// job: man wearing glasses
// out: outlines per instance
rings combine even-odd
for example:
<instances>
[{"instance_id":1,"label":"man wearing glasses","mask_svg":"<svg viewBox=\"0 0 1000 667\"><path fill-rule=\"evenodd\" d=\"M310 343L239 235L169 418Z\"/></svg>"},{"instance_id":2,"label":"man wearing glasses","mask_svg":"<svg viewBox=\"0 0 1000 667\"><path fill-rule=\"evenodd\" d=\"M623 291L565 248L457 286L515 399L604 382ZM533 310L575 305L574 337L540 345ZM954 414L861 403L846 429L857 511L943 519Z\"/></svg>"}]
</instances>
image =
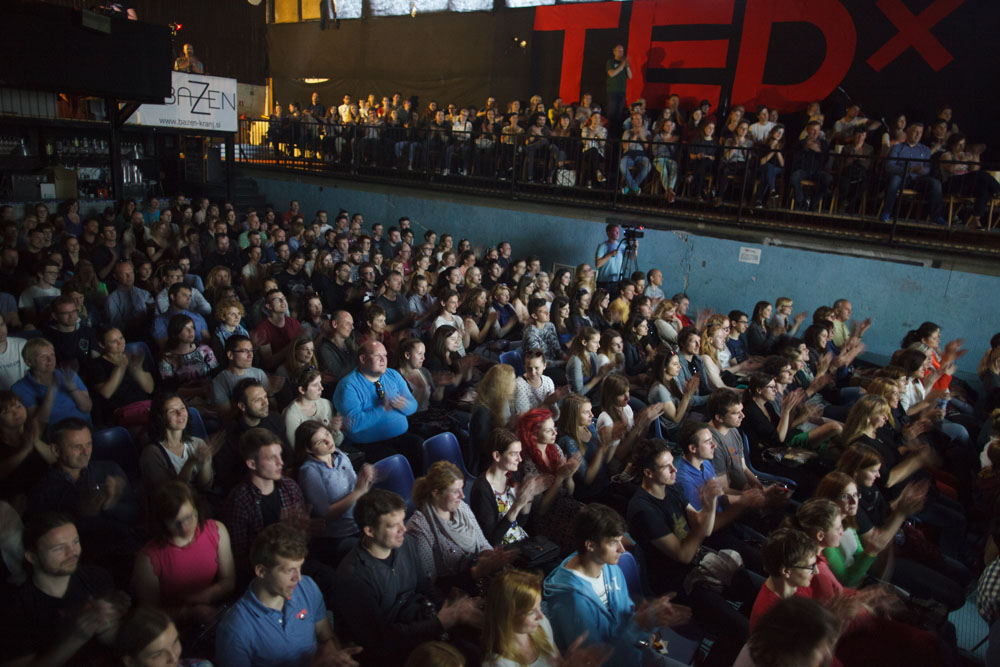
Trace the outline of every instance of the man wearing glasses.
<instances>
[{"instance_id":1,"label":"man wearing glasses","mask_svg":"<svg viewBox=\"0 0 1000 667\"><path fill-rule=\"evenodd\" d=\"M368 342L360 347L358 366L338 383L333 399L336 410L343 417L344 431L348 439L364 452L366 461L372 463L397 453L404 454L415 471L421 469L421 439L409 433L407 417L416 411L417 404L405 381L397 371L388 368L386 348L379 342Z\"/></svg>"},{"instance_id":2,"label":"man wearing glasses","mask_svg":"<svg viewBox=\"0 0 1000 667\"><path fill-rule=\"evenodd\" d=\"M94 329L80 322L79 310L73 297L67 295L56 298L51 307L53 320L45 330L43 335L54 345L57 364L68 365L78 372L92 358L96 358L100 355Z\"/></svg>"},{"instance_id":3,"label":"man wearing glasses","mask_svg":"<svg viewBox=\"0 0 1000 667\"><path fill-rule=\"evenodd\" d=\"M55 285L59 278L60 269L56 261L46 260L40 264L36 272L37 278L36 284L29 286L21 293L18 305L22 312L22 321L26 323L40 324L40 316L50 304L61 294L61 290Z\"/></svg>"},{"instance_id":4,"label":"man wearing glasses","mask_svg":"<svg viewBox=\"0 0 1000 667\"><path fill-rule=\"evenodd\" d=\"M297 319L288 315L289 305L286 297L279 289L271 289L265 296L265 309L266 317L253 332L251 337L260 354L261 364L265 369L272 370L278 367L284 359L284 353L288 345L302 333L302 327Z\"/></svg>"}]
</instances>

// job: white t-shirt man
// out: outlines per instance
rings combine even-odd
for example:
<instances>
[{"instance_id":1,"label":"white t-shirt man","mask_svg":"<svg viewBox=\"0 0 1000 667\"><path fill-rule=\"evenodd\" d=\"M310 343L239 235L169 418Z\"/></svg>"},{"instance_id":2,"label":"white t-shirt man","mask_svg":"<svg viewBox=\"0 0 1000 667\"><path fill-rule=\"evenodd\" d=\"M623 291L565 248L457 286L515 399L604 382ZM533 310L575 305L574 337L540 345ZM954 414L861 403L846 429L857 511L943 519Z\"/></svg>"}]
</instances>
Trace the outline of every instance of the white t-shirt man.
<instances>
[{"instance_id":1,"label":"white t-shirt man","mask_svg":"<svg viewBox=\"0 0 1000 667\"><path fill-rule=\"evenodd\" d=\"M17 337L8 337L5 344L7 348L0 352L0 390L10 390L11 386L25 375L28 369L22 357L22 351L26 341Z\"/></svg>"}]
</instances>

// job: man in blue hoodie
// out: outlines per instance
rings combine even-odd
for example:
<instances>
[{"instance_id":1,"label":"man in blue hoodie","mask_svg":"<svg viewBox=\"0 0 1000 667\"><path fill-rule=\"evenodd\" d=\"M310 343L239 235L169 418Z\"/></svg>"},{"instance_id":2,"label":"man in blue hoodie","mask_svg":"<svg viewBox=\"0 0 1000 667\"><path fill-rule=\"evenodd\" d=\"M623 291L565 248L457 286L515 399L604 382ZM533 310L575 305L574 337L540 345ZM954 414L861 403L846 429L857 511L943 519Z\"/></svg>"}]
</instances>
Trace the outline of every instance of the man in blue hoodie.
<instances>
[{"instance_id":1,"label":"man in blue hoodie","mask_svg":"<svg viewBox=\"0 0 1000 667\"><path fill-rule=\"evenodd\" d=\"M545 612L551 624L557 647L563 652L585 632L584 645L605 644L613 648L614 654L608 664L627 666L655 665L669 667L682 664L644 647L656 627L666 627L684 624L692 616L689 608L671 603L672 594L644 603L637 608L629 596L624 576L617 562L625 550L622 543L626 530L625 522L619 514L607 506L595 503L589 505L574 517L572 529L577 551L569 557L544 580L543 595Z\"/></svg>"}]
</instances>

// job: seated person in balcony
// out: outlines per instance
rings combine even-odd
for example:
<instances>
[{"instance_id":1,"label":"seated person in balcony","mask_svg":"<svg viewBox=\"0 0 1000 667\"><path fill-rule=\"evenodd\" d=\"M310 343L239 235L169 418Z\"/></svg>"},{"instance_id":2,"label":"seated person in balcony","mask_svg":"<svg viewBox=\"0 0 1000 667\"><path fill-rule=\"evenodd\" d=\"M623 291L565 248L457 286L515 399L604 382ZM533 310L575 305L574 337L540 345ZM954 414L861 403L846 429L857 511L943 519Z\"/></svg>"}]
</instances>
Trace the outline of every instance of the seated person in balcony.
<instances>
[{"instance_id":1,"label":"seated person in balcony","mask_svg":"<svg viewBox=\"0 0 1000 667\"><path fill-rule=\"evenodd\" d=\"M941 217L942 197L942 183L932 175L931 151L921 140L924 130L924 123L914 122L906 129L906 141L893 145L889 150L886 170L889 176L886 188L885 203L880 219L885 222L895 215L896 199L902 189L910 187L923 191L927 199L930 220L940 224L945 223Z\"/></svg>"},{"instance_id":2,"label":"seated person in balcony","mask_svg":"<svg viewBox=\"0 0 1000 667\"><path fill-rule=\"evenodd\" d=\"M178 281L171 285L168 291L169 307L163 314L157 316L152 327L153 338L161 349L166 344L168 333L168 326L172 318L177 315L185 315L193 321L195 329L195 342L199 344L203 342L208 342L211 337L208 324L200 314L191 310L192 300L192 288Z\"/></svg>"},{"instance_id":3,"label":"seated person in balcony","mask_svg":"<svg viewBox=\"0 0 1000 667\"><path fill-rule=\"evenodd\" d=\"M854 127L840 154L841 158L837 160L837 166L840 170L839 183L839 190L840 200L837 211L841 213L856 212L859 201L867 189L873 161L874 150L872 146L866 143L867 131L863 123Z\"/></svg>"},{"instance_id":4,"label":"seated person in balcony","mask_svg":"<svg viewBox=\"0 0 1000 667\"><path fill-rule=\"evenodd\" d=\"M380 343L370 342L360 348L358 367L340 381L334 393L333 403L338 414L342 415L344 431L349 441L362 447L368 461L374 462L396 453L403 453L411 462L411 466L421 459L419 437L407 433L409 426L406 417L416 412L417 403L403 378L397 371L388 368L386 348Z\"/></svg>"},{"instance_id":5,"label":"seated person in balcony","mask_svg":"<svg viewBox=\"0 0 1000 667\"><path fill-rule=\"evenodd\" d=\"M944 191L951 195L970 196L974 198L973 209L967 223L969 227L977 229L982 228L981 220L987 204L1000 193L1000 183L990 174L980 170L979 157L985 146L973 146L971 150L966 151L966 136L961 133L954 133L947 139L945 152L940 156L940 166L944 184Z\"/></svg>"},{"instance_id":6,"label":"seated person in balcony","mask_svg":"<svg viewBox=\"0 0 1000 667\"><path fill-rule=\"evenodd\" d=\"M769 117L769 110L765 105L761 105L757 109L756 113L757 121L750 125L748 129L748 133L752 140L758 145L765 144L768 140L775 123L770 122Z\"/></svg>"},{"instance_id":7,"label":"seated person in balcony","mask_svg":"<svg viewBox=\"0 0 1000 667\"><path fill-rule=\"evenodd\" d=\"M49 341L43 338L33 338L24 345L22 356L28 368L28 372L10 388L19 396L30 417L36 419L40 425L54 424L67 417L79 418L87 423L91 422L92 401L87 389L77 374L70 369L57 369L54 347Z\"/></svg>"},{"instance_id":8,"label":"seated person in balcony","mask_svg":"<svg viewBox=\"0 0 1000 667\"><path fill-rule=\"evenodd\" d=\"M469 120L469 109L464 106L452 120L451 135L451 141L446 150L445 168L450 169L452 156L457 152L460 156L461 164L458 170L461 174L468 174L471 168L473 123Z\"/></svg>"},{"instance_id":9,"label":"seated person in balcony","mask_svg":"<svg viewBox=\"0 0 1000 667\"><path fill-rule=\"evenodd\" d=\"M607 137L607 130L602 123L600 110L595 110L581 127L582 151L581 171L578 183L591 187L595 181L599 183L604 182L605 158L605 149Z\"/></svg>"},{"instance_id":10,"label":"seated person in balcony","mask_svg":"<svg viewBox=\"0 0 1000 667\"><path fill-rule=\"evenodd\" d=\"M513 112L506 118L506 123L501 129L501 149L500 170L501 178L508 176L513 174L512 170L516 161L516 156L521 150L519 135L524 134L524 130L519 123L519 117L517 113Z\"/></svg>"},{"instance_id":11,"label":"seated person in balcony","mask_svg":"<svg viewBox=\"0 0 1000 667\"><path fill-rule=\"evenodd\" d=\"M833 178L826 166L829 158L829 143L821 137L822 128L819 121L811 121L806 125L805 132L806 136L799 142L797 149L793 154L790 179L794 191L795 205L801 209L806 209L806 200L802 183L805 179L813 181L816 189L810 203L809 210L814 211L818 210L823 200L828 194Z\"/></svg>"},{"instance_id":12,"label":"seated person in balcony","mask_svg":"<svg viewBox=\"0 0 1000 667\"><path fill-rule=\"evenodd\" d=\"M431 114L424 130L424 165L425 169L441 170L445 156L445 148L449 140L450 124L446 121L444 110L438 109Z\"/></svg>"},{"instance_id":13,"label":"seated person in balcony","mask_svg":"<svg viewBox=\"0 0 1000 667\"><path fill-rule=\"evenodd\" d=\"M622 190L622 194L639 194L641 186L651 170L651 165L646 148L649 141L649 134L646 129L641 110L641 105L637 103L632 105L631 113L632 127L623 132L623 156L620 161L619 167L625 180L625 185ZM633 175L631 169L638 166L639 172L637 176Z\"/></svg>"},{"instance_id":14,"label":"seated person in balcony","mask_svg":"<svg viewBox=\"0 0 1000 667\"><path fill-rule=\"evenodd\" d=\"M551 131L546 122L546 116L542 113L538 113L532 116L532 120L528 128L524 144L525 148L525 156L523 176L527 181L534 181L536 177L535 161L540 155L545 161L542 174L546 176L548 172L550 140Z\"/></svg>"},{"instance_id":15,"label":"seated person in balcony","mask_svg":"<svg viewBox=\"0 0 1000 667\"><path fill-rule=\"evenodd\" d=\"M746 188L752 188L752 175L744 180L744 173L747 167L747 163L752 163L754 142L748 133L750 123L746 120L740 120L736 125L733 135L725 140L718 186L718 203L725 199L730 186L730 177L732 177L733 186L741 192Z\"/></svg>"},{"instance_id":16,"label":"seated person in balcony","mask_svg":"<svg viewBox=\"0 0 1000 667\"><path fill-rule=\"evenodd\" d=\"M660 175L662 185L668 201L672 203L676 197L675 191L678 169L677 156L677 144L678 138L675 132L676 124L673 119L668 118L659 122L658 129L651 143L651 148L653 159L653 165Z\"/></svg>"},{"instance_id":17,"label":"seated person in balcony","mask_svg":"<svg viewBox=\"0 0 1000 667\"><path fill-rule=\"evenodd\" d=\"M876 120L870 120L863 116L859 105L855 103L850 103L846 110L844 117L834 122L833 129L832 143L846 145L852 143L856 135L856 131L859 127L866 132L876 130L882 126L881 122Z\"/></svg>"},{"instance_id":18,"label":"seated person in balcony","mask_svg":"<svg viewBox=\"0 0 1000 667\"><path fill-rule=\"evenodd\" d=\"M714 170L718 153L718 146L714 136L715 126L714 117L708 117L700 125L697 130L697 134L688 148L688 166L692 173L692 177L690 194L698 201L704 201L704 186L706 177Z\"/></svg>"}]
</instances>

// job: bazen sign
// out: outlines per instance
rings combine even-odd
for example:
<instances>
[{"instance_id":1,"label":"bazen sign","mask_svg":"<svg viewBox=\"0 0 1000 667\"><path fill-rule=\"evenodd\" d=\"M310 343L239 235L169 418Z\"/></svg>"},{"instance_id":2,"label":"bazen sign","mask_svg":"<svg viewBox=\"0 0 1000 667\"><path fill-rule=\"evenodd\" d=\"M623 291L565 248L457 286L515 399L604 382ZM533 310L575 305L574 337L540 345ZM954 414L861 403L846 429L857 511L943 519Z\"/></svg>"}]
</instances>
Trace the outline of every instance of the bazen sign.
<instances>
[{"instance_id":1,"label":"bazen sign","mask_svg":"<svg viewBox=\"0 0 1000 667\"><path fill-rule=\"evenodd\" d=\"M238 128L237 97L237 83L236 79L200 75L174 71L172 75L171 95L161 104L143 104L133 114L127 123L147 126L225 132L236 132Z\"/></svg>"}]
</instances>

